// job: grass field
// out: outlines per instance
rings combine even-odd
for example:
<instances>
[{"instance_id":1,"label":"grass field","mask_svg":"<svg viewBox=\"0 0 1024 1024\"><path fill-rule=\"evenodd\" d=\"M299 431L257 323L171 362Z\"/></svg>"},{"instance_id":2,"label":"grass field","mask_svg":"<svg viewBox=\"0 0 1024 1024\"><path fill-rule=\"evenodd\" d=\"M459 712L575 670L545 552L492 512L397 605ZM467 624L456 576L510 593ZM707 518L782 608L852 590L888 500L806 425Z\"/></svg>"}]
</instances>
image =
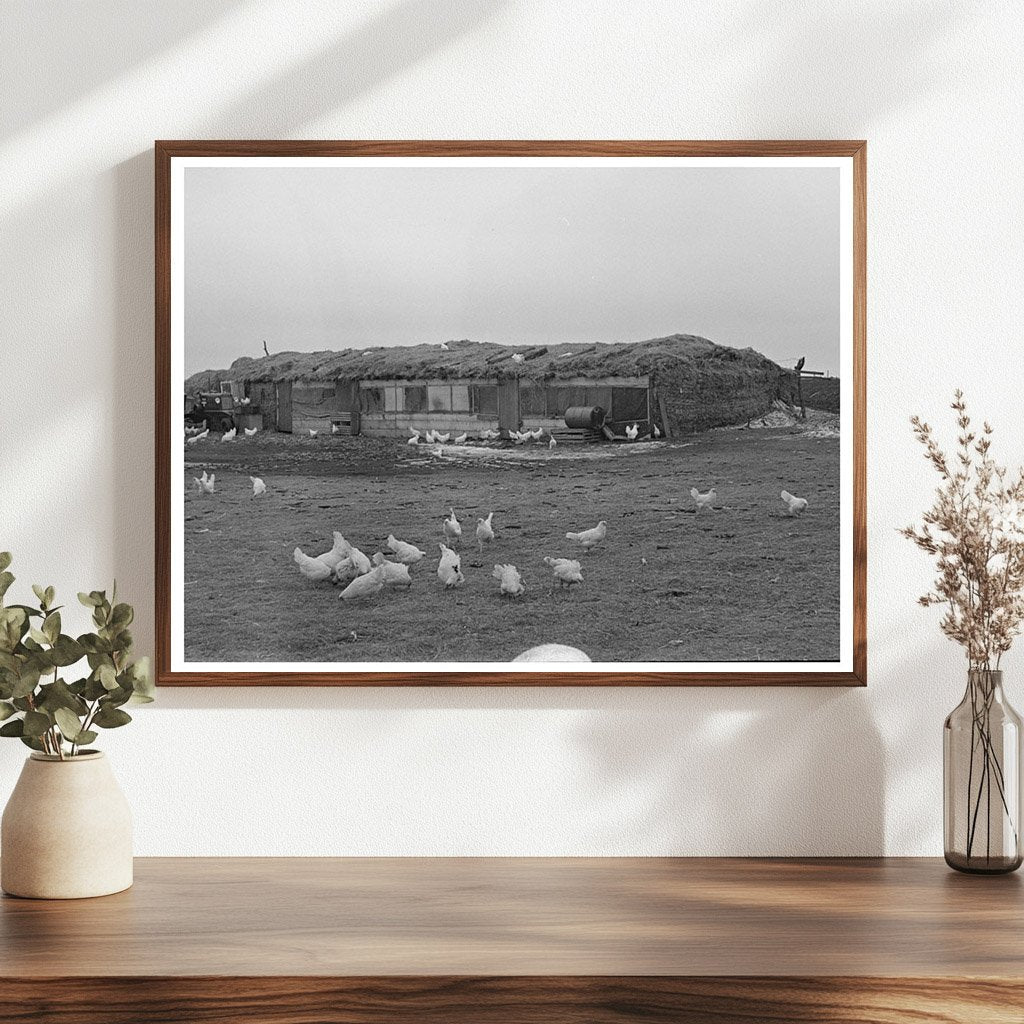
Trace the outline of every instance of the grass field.
<instances>
[{"instance_id":1,"label":"grass field","mask_svg":"<svg viewBox=\"0 0 1024 1024\"><path fill-rule=\"evenodd\" d=\"M265 433L226 445L210 439L185 449L187 483L206 469L216 472L216 494L202 496L191 486L185 496L185 652L187 661L420 662L506 661L537 643L562 643L580 647L596 662L836 660L839 652L839 440L789 429L718 430L674 443L521 448L442 457L395 441L337 436L311 438ZM389 532L429 552L412 570L414 584L407 592L388 588L367 604L340 602L336 587L303 579L292 560L296 544L313 556L328 549L335 529L370 556L382 547ZM443 520L452 504L463 525L463 588L445 592L435 573ZM559 591L543 556L579 557L585 584ZM521 600L502 599L491 571L496 562L515 563L528 589ZM595 526L600 518L608 521L608 540L589 556L577 552L563 534ZM480 556L473 534L477 518L493 510L496 539ZM789 518L779 496L782 487L810 500L803 517ZM716 511L696 514L688 489L718 490ZM268 493L252 499L249 474L264 478Z\"/></svg>"}]
</instances>

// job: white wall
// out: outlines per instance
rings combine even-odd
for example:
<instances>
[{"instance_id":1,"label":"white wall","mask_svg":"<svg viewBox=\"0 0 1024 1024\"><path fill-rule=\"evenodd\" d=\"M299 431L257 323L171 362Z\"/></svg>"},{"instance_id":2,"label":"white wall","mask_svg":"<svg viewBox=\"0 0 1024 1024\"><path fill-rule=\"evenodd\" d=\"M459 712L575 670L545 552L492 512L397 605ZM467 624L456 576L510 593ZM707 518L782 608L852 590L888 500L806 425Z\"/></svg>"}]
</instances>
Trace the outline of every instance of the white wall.
<instances>
[{"instance_id":1,"label":"white wall","mask_svg":"<svg viewBox=\"0 0 1024 1024\"><path fill-rule=\"evenodd\" d=\"M172 2L157 4L7 0L0 7L0 546L13 549L21 583L53 581L66 595L116 577L140 610L139 646L152 646L152 142L153 138L867 138L869 145L869 403L870 687L866 690L371 690L166 690L133 726L104 738L136 812L139 854L935 854L941 851L941 720L960 695L963 665L913 598L929 577L925 562L894 531L927 502L932 482L906 427L912 410L938 421L955 384L995 423L1000 452L1014 464L1024 457L1021 381L1024 260L1022 49L1024 16L1015 2L609 2L392 0L388 3ZM24 752L14 741L0 747L0 799L5 800ZM1024 709L1024 664L1019 653L1009 661L1011 695Z\"/></svg>"}]
</instances>

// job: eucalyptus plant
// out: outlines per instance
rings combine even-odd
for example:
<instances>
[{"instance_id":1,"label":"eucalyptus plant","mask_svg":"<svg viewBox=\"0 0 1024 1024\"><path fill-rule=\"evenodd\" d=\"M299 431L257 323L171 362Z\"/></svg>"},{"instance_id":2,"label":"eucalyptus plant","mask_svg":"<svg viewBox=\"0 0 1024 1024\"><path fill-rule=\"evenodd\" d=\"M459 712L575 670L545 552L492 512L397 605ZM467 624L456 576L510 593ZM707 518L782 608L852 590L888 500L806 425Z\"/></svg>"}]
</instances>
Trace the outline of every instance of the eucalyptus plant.
<instances>
[{"instance_id":1,"label":"eucalyptus plant","mask_svg":"<svg viewBox=\"0 0 1024 1024\"><path fill-rule=\"evenodd\" d=\"M132 720L124 705L152 702L154 693L147 657L132 661L132 636L129 628L135 615L131 604L117 602L116 581L109 598L104 590L78 594L78 600L91 611L95 631L74 637L62 632L61 609L53 587L32 586L38 604L5 604L5 596L16 578L8 571L12 558L10 552L0 552L0 722L0 737L16 737L33 750L64 759L75 756L83 746L97 740L98 730L122 727ZM89 674L69 683L65 677L84 660Z\"/></svg>"}]
</instances>

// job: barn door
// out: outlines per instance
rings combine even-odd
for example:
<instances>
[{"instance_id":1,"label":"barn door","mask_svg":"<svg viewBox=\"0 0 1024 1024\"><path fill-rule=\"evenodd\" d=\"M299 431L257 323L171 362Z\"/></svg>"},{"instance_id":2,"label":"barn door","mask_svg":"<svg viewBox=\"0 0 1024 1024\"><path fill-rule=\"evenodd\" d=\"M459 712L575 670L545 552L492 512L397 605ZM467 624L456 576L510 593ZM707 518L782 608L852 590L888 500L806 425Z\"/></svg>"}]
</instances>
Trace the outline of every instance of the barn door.
<instances>
[{"instance_id":1,"label":"barn door","mask_svg":"<svg viewBox=\"0 0 1024 1024\"><path fill-rule=\"evenodd\" d=\"M277 429L282 432L292 432L292 384L289 380L277 383Z\"/></svg>"},{"instance_id":2,"label":"barn door","mask_svg":"<svg viewBox=\"0 0 1024 1024\"><path fill-rule=\"evenodd\" d=\"M509 431L518 431L520 426L520 406L519 383L518 378L498 383L498 413L499 429L504 436Z\"/></svg>"}]
</instances>

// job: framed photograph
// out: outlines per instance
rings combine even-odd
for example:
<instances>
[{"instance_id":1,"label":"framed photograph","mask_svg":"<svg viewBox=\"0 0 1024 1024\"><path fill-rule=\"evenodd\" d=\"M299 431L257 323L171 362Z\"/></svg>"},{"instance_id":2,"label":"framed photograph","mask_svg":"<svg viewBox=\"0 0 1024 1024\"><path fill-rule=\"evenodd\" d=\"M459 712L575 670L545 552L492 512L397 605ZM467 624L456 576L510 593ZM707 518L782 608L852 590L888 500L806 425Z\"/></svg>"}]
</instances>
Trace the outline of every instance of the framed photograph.
<instances>
[{"instance_id":1,"label":"framed photograph","mask_svg":"<svg viewBox=\"0 0 1024 1024\"><path fill-rule=\"evenodd\" d=\"M159 685L865 685L865 143L859 141L733 142L178 142L156 142L156 482L157 661Z\"/></svg>"}]
</instances>

